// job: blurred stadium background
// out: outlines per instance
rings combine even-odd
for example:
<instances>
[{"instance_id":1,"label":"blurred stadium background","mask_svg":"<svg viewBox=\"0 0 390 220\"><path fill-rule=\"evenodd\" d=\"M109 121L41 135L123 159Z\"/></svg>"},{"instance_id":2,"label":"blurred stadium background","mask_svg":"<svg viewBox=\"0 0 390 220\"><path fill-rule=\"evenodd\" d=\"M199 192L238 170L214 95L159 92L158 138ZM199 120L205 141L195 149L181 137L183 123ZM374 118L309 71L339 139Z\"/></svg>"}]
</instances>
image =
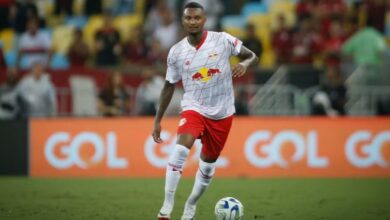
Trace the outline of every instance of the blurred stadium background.
<instances>
[{"instance_id":1,"label":"blurred stadium background","mask_svg":"<svg viewBox=\"0 0 390 220\"><path fill-rule=\"evenodd\" d=\"M150 140L152 118L164 80L167 53L170 47L184 36L180 22L183 5L189 1L171 0L0 0L0 175L8 175L0 177L0 219L154 219L162 198L164 169L167 157L175 141L175 131L183 92L179 84L167 113L171 117L163 122L165 144L157 145ZM234 79L237 115L226 149L220 160L216 179L200 203L198 219L213 219L213 206L218 199L227 196L237 196L246 208L246 219L390 219L390 90L390 0L195 0L204 5L208 19L206 29L214 31L225 31L243 40L245 45L259 56L260 62L243 77ZM184 202L191 188L200 144L198 142L187 166L183 183L179 191L174 217L178 218ZM232 65L240 61L236 58L231 58Z\"/></svg>"},{"instance_id":2,"label":"blurred stadium background","mask_svg":"<svg viewBox=\"0 0 390 220\"><path fill-rule=\"evenodd\" d=\"M381 115L389 113L389 57L390 15L388 11L388 1L341 1L337 0L321 1L219 1L212 2L204 1L209 20L206 26L211 30L222 30L241 38L261 58L258 67L252 69L244 78L236 80L239 114L262 115L301 115L320 114ZM153 114L154 107L145 108L145 102L156 102L156 93L161 87L161 78L164 74L167 51L171 45L183 36L180 25L181 9L185 1L109 0L88 1L84 0L56 1L52 0L22 1L2 0L1 5L1 16L8 19L2 20L0 37L1 51L0 61L2 68L0 82L5 82L7 77L12 78L14 74L21 76L29 72L34 61L40 56L47 67L46 72L50 75L56 94L53 114L60 116L92 116L110 114L102 109L95 97L99 97L99 92L107 87L109 75L118 71L123 75L125 93L129 97L115 115L126 115ZM27 21L38 19L40 36L31 43L28 39ZM326 113L317 108L323 101L320 91L330 94L331 107ZM15 112L10 113L2 108L1 117L18 117ZM148 95L137 94L140 85L147 90ZM177 114L178 102L172 104L171 114ZM376 29L365 29L366 24ZM348 43L352 36L358 39ZM24 116L35 113L21 112ZM84 91L78 91L78 87L84 87ZM45 44L38 43L43 37ZM232 63L237 63L238 59L232 59ZM28 40L22 40L24 34ZM88 106L78 103L89 103ZM104 103L109 106L107 99Z\"/></svg>"}]
</instances>

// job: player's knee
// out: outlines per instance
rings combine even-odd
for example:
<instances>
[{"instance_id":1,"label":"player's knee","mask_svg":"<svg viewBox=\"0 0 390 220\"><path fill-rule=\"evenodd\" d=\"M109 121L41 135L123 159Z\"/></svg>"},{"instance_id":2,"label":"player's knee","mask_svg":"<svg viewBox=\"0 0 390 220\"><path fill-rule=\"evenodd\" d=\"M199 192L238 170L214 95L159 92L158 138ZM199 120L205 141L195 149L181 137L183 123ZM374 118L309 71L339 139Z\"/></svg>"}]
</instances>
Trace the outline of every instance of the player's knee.
<instances>
[{"instance_id":1,"label":"player's knee","mask_svg":"<svg viewBox=\"0 0 390 220\"><path fill-rule=\"evenodd\" d=\"M191 149L196 139L196 137L195 137L191 134L180 134L178 137L177 143L180 145L185 146L189 149Z\"/></svg>"},{"instance_id":2,"label":"player's knee","mask_svg":"<svg viewBox=\"0 0 390 220\"><path fill-rule=\"evenodd\" d=\"M186 159L188 155L190 150L184 146L180 145L176 145L168 161L168 168L174 170L182 172L184 164Z\"/></svg>"},{"instance_id":3,"label":"player's knee","mask_svg":"<svg viewBox=\"0 0 390 220\"><path fill-rule=\"evenodd\" d=\"M215 163L208 163L201 160L200 160L199 164L199 168L200 172L204 178L212 178L214 176L215 172Z\"/></svg>"}]
</instances>

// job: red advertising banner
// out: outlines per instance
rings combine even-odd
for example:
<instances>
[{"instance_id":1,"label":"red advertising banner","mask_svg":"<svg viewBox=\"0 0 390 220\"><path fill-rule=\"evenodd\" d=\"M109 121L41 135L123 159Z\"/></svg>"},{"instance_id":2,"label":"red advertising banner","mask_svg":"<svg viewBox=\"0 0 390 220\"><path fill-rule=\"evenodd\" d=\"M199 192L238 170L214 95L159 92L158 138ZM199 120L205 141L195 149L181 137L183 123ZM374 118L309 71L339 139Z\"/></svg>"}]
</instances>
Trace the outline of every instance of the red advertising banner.
<instances>
[{"instance_id":1,"label":"red advertising banner","mask_svg":"<svg viewBox=\"0 0 390 220\"><path fill-rule=\"evenodd\" d=\"M217 175L228 177L385 177L390 177L390 118L338 118L334 119L324 118L248 118L235 118L225 149L217 162ZM175 144L178 118L165 118L162 123L162 137L165 143L159 144L154 143L151 137L153 118L116 118L112 119L33 119L30 123L30 176L35 177L87 177L91 176L108 177L163 177L165 173L165 168L169 155ZM192 149L184 171L184 176L193 176L197 168L201 144L198 140Z\"/></svg>"}]
</instances>

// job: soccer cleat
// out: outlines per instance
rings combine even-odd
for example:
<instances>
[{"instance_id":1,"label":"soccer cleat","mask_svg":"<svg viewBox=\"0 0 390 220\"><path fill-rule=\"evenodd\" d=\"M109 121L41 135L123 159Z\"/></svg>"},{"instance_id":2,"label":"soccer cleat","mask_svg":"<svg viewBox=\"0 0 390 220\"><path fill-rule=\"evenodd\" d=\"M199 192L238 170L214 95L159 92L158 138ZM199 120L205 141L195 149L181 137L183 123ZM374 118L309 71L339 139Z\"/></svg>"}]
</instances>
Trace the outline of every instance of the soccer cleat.
<instances>
[{"instance_id":1,"label":"soccer cleat","mask_svg":"<svg viewBox=\"0 0 390 220\"><path fill-rule=\"evenodd\" d=\"M156 220L170 220L170 215L168 214L164 214L160 212L159 213L157 217L158 219Z\"/></svg>"},{"instance_id":2,"label":"soccer cleat","mask_svg":"<svg viewBox=\"0 0 390 220\"><path fill-rule=\"evenodd\" d=\"M181 220L194 220L195 218L196 205L190 205L186 203L185 206L183 214L181 218Z\"/></svg>"},{"instance_id":3,"label":"soccer cleat","mask_svg":"<svg viewBox=\"0 0 390 220\"><path fill-rule=\"evenodd\" d=\"M159 212L157 216L158 218L158 220L170 220L170 215L172 211L173 207L173 204L170 204L164 203Z\"/></svg>"}]
</instances>

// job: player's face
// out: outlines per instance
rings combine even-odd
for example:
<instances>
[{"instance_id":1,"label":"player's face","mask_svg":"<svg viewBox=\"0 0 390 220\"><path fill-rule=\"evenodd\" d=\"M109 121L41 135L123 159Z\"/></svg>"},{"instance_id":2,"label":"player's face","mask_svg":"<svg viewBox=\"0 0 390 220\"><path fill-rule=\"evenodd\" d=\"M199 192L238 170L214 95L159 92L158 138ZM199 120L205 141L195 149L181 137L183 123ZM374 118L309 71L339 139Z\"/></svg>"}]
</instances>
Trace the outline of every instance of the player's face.
<instances>
[{"instance_id":1,"label":"player's face","mask_svg":"<svg viewBox=\"0 0 390 220\"><path fill-rule=\"evenodd\" d=\"M186 8L184 11L182 19L182 23L186 32L188 32L190 34L195 34L203 31L203 28L206 21L206 18L204 13L202 9L198 8Z\"/></svg>"}]
</instances>

